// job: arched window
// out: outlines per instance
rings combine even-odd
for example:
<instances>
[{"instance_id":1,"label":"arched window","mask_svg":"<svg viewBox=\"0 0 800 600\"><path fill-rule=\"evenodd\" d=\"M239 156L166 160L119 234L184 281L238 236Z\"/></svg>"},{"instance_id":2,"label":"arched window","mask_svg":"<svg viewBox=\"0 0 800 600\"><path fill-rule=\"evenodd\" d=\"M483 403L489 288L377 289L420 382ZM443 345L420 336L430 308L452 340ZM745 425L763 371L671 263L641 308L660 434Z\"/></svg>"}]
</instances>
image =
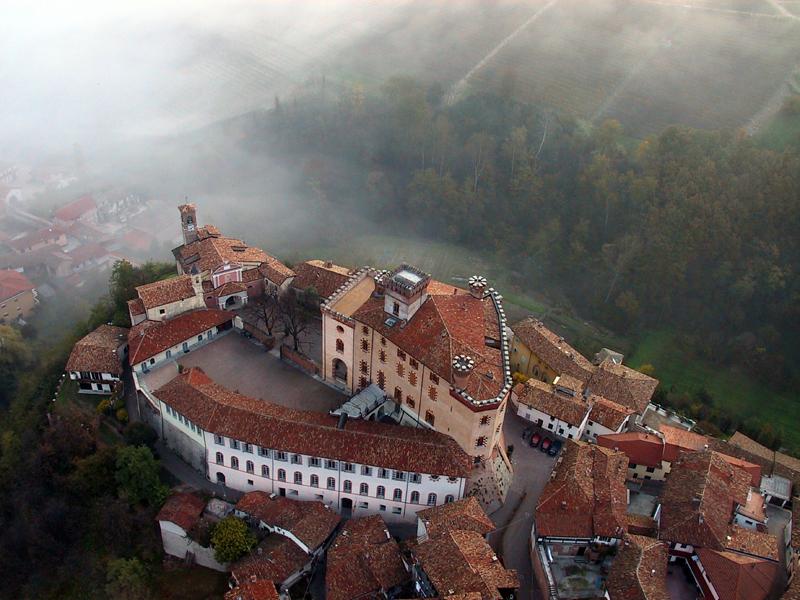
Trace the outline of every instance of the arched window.
<instances>
[{"instance_id":1,"label":"arched window","mask_svg":"<svg viewBox=\"0 0 800 600\"><path fill-rule=\"evenodd\" d=\"M450 494L447 494L445 498L445 504L449 503L454 502L454 496Z\"/></svg>"},{"instance_id":2,"label":"arched window","mask_svg":"<svg viewBox=\"0 0 800 600\"><path fill-rule=\"evenodd\" d=\"M425 420L429 425L434 426L435 421L435 417L431 411L426 411L425 418Z\"/></svg>"},{"instance_id":3,"label":"arched window","mask_svg":"<svg viewBox=\"0 0 800 600\"><path fill-rule=\"evenodd\" d=\"M385 375L383 371L379 371L378 374L378 385L382 390L385 389Z\"/></svg>"},{"instance_id":4,"label":"arched window","mask_svg":"<svg viewBox=\"0 0 800 600\"><path fill-rule=\"evenodd\" d=\"M361 483L360 486L360 494L363 495L368 495L369 491L369 487L367 483Z\"/></svg>"},{"instance_id":5,"label":"arched window","mask_svg":"<svg viewBox=\"0 0 800 600\"><path fill-rule=\"evenodd\" d=\"M352 492L352 482L349 480L345 480L343 483L343 491L346 492Z\"/></svg>"},{"instance_id":6,"label":"arched window","mask_svg":"<svg viewBox=\"0 0 800 600\"><path fill-rule=\"evenodd\" d=\"M301 472L294 472L294 483L300 485L302 484L303 477Z\"/></svg>"},{"instance_id":7,"label":"arched window","mask_svg":"<svg viewBox=\"0 0 800 600\"><path fill-rule=\"evenodd\" d=\"M313 474L310 477L310 485L313 487L318 487L319 485L319 478L317 475Z\"/></svg>"},{"instance_id":8,"label":"arched window","mask_svg":"<svg viewBox=\"0 0 800 600\"><path fill-rule=\"evenodd\" d=\"M231 468L239 470L239 461L237 457L233 456L232 458L231 456Z\"/></svg>"},{"instance_id":9,"label":"arched window","mask_svg":"<svg viewBox=\"0 0 800 600\"><path fill-rule=\"evenodd\" d=\"M344 352L344 343L341 339L337 339L336 342L336 351L342 353Z\"/></svg>"},{"instance_id":10,"label":"arched window","mask_svg":"<svg viewBox=\"0 0 800 600\"><path fill-rule=\"evenodd\" d=\"M278 472L278 480L281 481L286 481L286 471L283 469L279 469Z\"/></svg>"},{"instance_id":11,"label":"arched window","mask_svg":"<svg viewBox=\"0 0 800 600\"><path fill-rule=\"evenodd\" d=\"M344 333L344 329L341 325L337 325L336 330L340 333Z\"/></svg>"},{"instance_id":12,"label":"arched window","mask_svg":"<svg viewBox=\"0 0 800 600\"><path fill-rule=\"evenodd\" d=\"M268 478L270 477L269 468L267 465L262 465L261 469L262 477Z\"/></svg>"},{"instance_id":13,"label":"arched window","mask_svg":"<svg viewBox=\"0 0 800 600\"><path fill-rule=\"evenodd\" d=\"M366 374L368 371L368 365L366 361L362 360L361 362L360 360L360 372Z\"/></svg>"},{"instance_id":14,"label":"arched window","mask_svg":"<svg viewBox=\"0 0 800 600\"><path fill-rule=\"evenodd\" d=\"M247 462L246 460L246 471L251 474L254 473L254 464L252 461L248 460Z\"/></svg>"},{"instance_id":15,"label":"arched window","mask_svg":"<svg viewBox=\"0 0 800 600\"><path fill-rule=\"evenodd\" d=\"M479 436L476 440L476 447L482 447L486 446L487 442L487 437L485 436Z\"/></svg>"},{"instance_id":16,"label":"arched window","mask_svg":"<svg viewBox=\"0 0 800 600\"><path fill-rule=\"evenodd\" d=\"M437 501L437 495L434 493L429 493L428 496L427 501L427 505L431 506L435 506Z\"/></svg>"},{"instance_id":17,"label":"arched window","mask_svg":"<svg viewBox=\"0 0 800 600\"><path fill-rule=\"evenodd\" d=\"M385 487L383 486L378 486L377 489L377 493L376 491L377 498L381 498L381 499L385 497Z\"/></svg>"},{"instance_id":18,"label":"arched window","mask_svg":"<svg viewBox=\"0 0 800 600\"><path fill-rule=\"evenodd\" d=\"M413 491L411 494L410 499L410 503L415 504L419 504L420 495L418 491Z\"/></svg>"},{"instance_id":19,"label":"arched window","mask_svg":"<svg viewBox=\"0 0 800 600\"><path fill-rule=\"evenodd\" d=\"M396 501L402 501L402 490L399 488L395 488L393 495L393 500Z\"/></svg>"},{"instance_id":20,"label":"arched window","mask_svg":"<svg viewBox=\"0 0 800 600\"><path fill-rule=\"evenodd\" d=\"M224 457L222 453L221 452L217 452L216 455L216 463L219 464L224 464Z\"/></svg>"},{"instance_id":21,"label":"arched window","mask_svg":"<svg viewBox=\"0 0 800 600\"><path fill-rule=\"evenodd\" d=\"M335 490L336 486L335 478L331 477L330 476L327 480L327 488L330 490Z\"/></svg>"}]
</instances>

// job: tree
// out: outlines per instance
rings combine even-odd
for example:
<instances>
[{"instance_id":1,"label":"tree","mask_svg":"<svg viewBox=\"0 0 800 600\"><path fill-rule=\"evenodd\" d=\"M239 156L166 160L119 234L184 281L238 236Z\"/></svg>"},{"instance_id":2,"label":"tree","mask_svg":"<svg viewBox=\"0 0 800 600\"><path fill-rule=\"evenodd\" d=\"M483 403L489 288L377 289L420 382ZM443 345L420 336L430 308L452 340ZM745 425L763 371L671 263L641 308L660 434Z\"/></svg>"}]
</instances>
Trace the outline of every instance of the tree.
<instances>
[{"instance_id":1,"label":"tree","mask_svg":"<svg viewBox=\"0 0 800 600\"><path fill-rule=\"evenodd\" d=\"M238 559L250 550L256 544L256 539L243 520L231 515L223 519L216 524L211 535L211 543L214 550L216 560L221 563L229 563Z\"/></svg>"},{"instance_id":2,"label":"tree","mask_svg":"<svg viewBox=\"0 0 800 600\"><path fill-rule=\"evenodd\" d=\"M471 136L467 142L466 147L472 168L472 178L473 182L472 189L473 193L477 192L479 181L488 164L491 160L491 155L494 149L495 144L493 138L485 132L479 132Z\"/></svg>"},{"instance_id":3,"label":"tree","mask_svg":"<svg viewBox=\"0 0 800 600\"><path fill-rule=\"evenodd\" d=\"M148 424L141 422L132 422L125 427L124 436L126 444L132 446L145 446L154 450L158 437L157 432Z\"/></svg>"},{"instance_id":4,"label":"tree","mask_svg":"<svg viewBox=\"0 0 800 600\"><path fill-rule=\"evenodd\" d=\"M116 600L145 600L151 597L149 586L149 574L144 564L137 558L126 559L120 558L109 561L107 569L107 582L105 589L107 596Z\"/></svg>"},{"instance_id":5,"label":"tree","mask_svg":"<svg viewBox=\"0 0 800 600\"><path fill-rule=\"evenodd\" d=\"M31 364L33 357L31 350L18 329L7 325L0 325L0 405L6 405L15 387L18 374Z\"/></svg>"},{"instance_id":6,"label":"tree","mask_svg":"<svg viewBox=\"0 0 800 600\"><path fill-rule=\"evenodd\" d=\"M280 312L284 330L284 335L292 337L294 351L300 352L299 342L299 338L308 328L308 322L307 315L299 304L295 290L290 288L280 297Z\"/></svg>"},{"instance_id":7,"label":"tree","mask_svg":"<svg viewBox=\"0 0 800 600\"><path fill-rule=\"evenodd\" d=\"M261 304L262 316L268 336L273 336L273 330L276 324L280 319L281 315L277 292L273 290L264 295L264 302Z\"/></svg>"},{"instance_id":8,"label":"tree","mask_svg":"<svg viewBox=\"0 0 800 600\"><path fill-rule=\"evenodd\" d=\"M510 162L510 179L514 180L516 162L527 151L527 128L523 126L512 128L511 133L503 146L503 150Z\"/></svg>"},{"instance_id":9,"label":"tree","mask_svg":"<svg viewBox=\"0 0 800 600\"><path fill-rule=\"evenodd\" d=\"M159 479L159 466L150 449L145 446L132 447L128 446L119 449L116 462L116 480L119 486L120 495L133 505L143 503L156 507L161 506L169 490Z\"/></svg>"}]
</instances>

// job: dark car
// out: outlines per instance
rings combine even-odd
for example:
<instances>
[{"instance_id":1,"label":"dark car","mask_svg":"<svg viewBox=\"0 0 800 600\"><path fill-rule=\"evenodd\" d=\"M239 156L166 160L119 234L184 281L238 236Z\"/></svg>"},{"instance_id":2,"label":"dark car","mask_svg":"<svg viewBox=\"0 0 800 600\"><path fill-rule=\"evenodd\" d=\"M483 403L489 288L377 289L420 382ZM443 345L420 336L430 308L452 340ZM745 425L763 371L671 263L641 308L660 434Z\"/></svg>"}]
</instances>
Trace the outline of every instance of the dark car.
<instances>
[{"instance_id":1,"label":"dark car","mask_svg":"<svg viewBox=\"0 0 800 600\"><path fill-rule=\"evenodd\" d=\"M526 428L522 431L522 439L524 440L528 439L532 432L532 430L530 427Z\"/></svg>"},{"instance_id":2,"label":"dark car","mask_svg":"<svg viewBox=\"0 0 800 600\"><path fill-rule=\"evenodd\" d=\"M548 455L552 456L556 456L560 451L563 446L563 442L559 440L555 440L550 447L548 451Z\"/></svg>"},{"instance_id":3,"label":"dark car","mask_svg":"<svg viewBox=\"0 0 800 600\"><path fill-rule=\"evenodd\" d=\"M553 441L549 438L545 437L542 441L540 446L540 450L543 452L547 452L551 445Z\"/></svg>"},{"instance_id":4,"label":"dark car","mask_svg":"<svg viewBox=\"0 0 800 600\"><path fill-rule=\"evenodd\" d=\"M541 435L538 433L533 433L530 438L529 445L534 448L538 446L541 440Z\"/></svg>"}]
</instances>

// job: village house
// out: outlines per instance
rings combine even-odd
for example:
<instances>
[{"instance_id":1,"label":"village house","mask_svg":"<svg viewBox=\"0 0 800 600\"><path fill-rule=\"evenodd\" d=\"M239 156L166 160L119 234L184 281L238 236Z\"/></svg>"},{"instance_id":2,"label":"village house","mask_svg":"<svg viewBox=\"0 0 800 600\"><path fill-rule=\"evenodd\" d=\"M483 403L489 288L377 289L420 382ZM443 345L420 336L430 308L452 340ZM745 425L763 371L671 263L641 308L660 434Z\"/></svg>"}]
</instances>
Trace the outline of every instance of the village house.
<instances>
[{"instance_id":1,"label":"village house","mask_svg":"<svg viewBox=\"0 0 800 600\"><path fill-rule=\"evenodd\" d=\"M77 342L73 348L65 368L70 379L78 382L78 393L95 394L109 394L113 392L121 380L123 372L123 362L128 352L128 329L104 324L100 326Z\"/></svg>"},{"instance_id":2,"label":"village house","mask_svg":"<svg viewBox=\"0 0 800 600\"><path fill-rule=\"evenodd\" d=\"M171 278L136 287L137 298L128 301L128 307L131 324L135 326L144 320L159 321L164 321L191 310L202 309L206 307L203 297L202 285L198 276L181 275Z\"/></svg>"},{"instance_id":3,"label":"village house","mask_svg":"<svg viewBox=\"0 0 800 600\"><path fill-rule=\"evenodd\" d=\"M196 207L193 203L179 206L184 244L173 250L179 274L199 276L202 282L205 301L208 307L234 309L243 307L250 298L260 297L266 292L283 292L289 288L295 275L294 271L259 248L249 246L242 240L224 237L214 225L199 226L197 222Z\"/></svg>"},{"instance_id":4,"label":"village house","mask_svg":"<svg viewBox=\"0 0 800 600\"><path fill-rule=\"evenodd\" d=\"M666 581L668 558L666 544L650 537L627 534L614 560L606 581L606 593L609 600L671 600Z\"/></svg>"},{"instance_id":5,"label":"village house","mask_svg":"<svg viewBox=\"0 0 800 600\"><path fill-rule=\"evenodd\" d=\"M353 273L351 269L337 265L329 261L315 260L309 260L298 264L294 268L296 276L291 283L291 287L296 290L299 298L307 303L313 299L307 297L308 292L312 290L315 295L314 302L318 305L326 300L345 284Z\"/></svg>"},{"instance_id":6,"label":"village house","mask_svg":"<svg viewBox=\"0 0 800 600\"><path fill-rule=\"evenodd\" d=\"M94 199L91 195L86 195L66 204L55 211L53 216L56 224L65 227L77 222L93 225L97 223L97 206Z\"/></svg>"},{"instance_id":7,"label":"village house","mask_svg":"<svg viewBox=\"0 0 800 600\"><path fill-rule=\"evenodd\" d=\"M790 480L794 486L800 485L800 459L794 457L778 451L774 451L753 440L737 430L729 440L712 439L712 448L722 453L739 457L747 461L761 465L764 474L772 476L779 476Z\"/></svg>"},{"instance_id":8,"label":"village house","mask_svg":"<svg viewBox=\"0 0 800 600\"><path fill-rule=\"evenodd\" d=\"M38 303L38 295L35 286L24 274L14 270L0 270L0 325L27 318L32 312Z\"/></svg>"},{"instance_id":9,"label":"village house","mask_svg":"<svg viewBox=\"0 0 800 600\"><path fill-rule=\"evenodd\" d=\"M322 305L323 321L323 375L325 380L349 393L356 393L374 383L396 404L401 421L437 430L454 438L473 459L474 464L488 466L503 497L507 481L501 473L510 473L511 465L505 454L502 438L502 427L506 404L512 385L508 363L508 344L501 298L481 277L472 277L469 292L435 281L427 274L409 265L401 265L389 273L363 267Z\"/></svg>"},{"instance_id":10,"label":"village house","mask_svg":"<svg viewBox=\"0 0 800 600\"><path fill-rule=\"evenodd\" d=\"M441 598L458 597L486 600L503 600L515 598L520 584L516 571L505 568L485 538L494 525L473 497L455 503L428 509L418 514L418 531L425 532L415 540L407 543L415 592L422 598Z\"/></svg>"},{"instance_id":11,"label":"village house","mask_svg":"<svg viewBox=\"0 0 800 600\"><path fill-rule=\"evenodd\" d=\"M470 471L470 459L450 437L430 430L340 417L283 407L273 403L244 396L216 384L197 367L186 371L150 394L158 403L161 435L170 446L212 481L244 492L259 490L298 500L321 501L346 516L382 515L389 522L414 522L417 511L463 498Z\"/></svg>"},{"instance_id":12,"label":"village house","mask_svg":"<svg viewBox=\"0 0 800 600\"><path fill-rule=\"evenodd\" d=\"M774 536L766 532L764 526L749 526L742 518L744 513L751 517L751 475L746 471L725 461L719 453L707 450L683 453L673 465L661 496L658 538L667 543L671 563L683 561L691 573L698 589L704 598L744 598L762 600L774 596L786 586L786 565L781 563L781 542Z\"/></svg>"},{"instance_id":13,"label":"village house","mask_svg":"<svg viewBox=\"0 0 800 600\"><path fill-rule=\"evenodd\" d=\"M166 554L187 561L221 572L227 571L228 566L217 561L214 557L214 551L207 542L205 546L193 538L199 537L198 531L201 527L208 531L212 523L217 521L220 515L215 515L212 511L206 514L207 503L196 494L187 492L178 492L169 496L160 510L156 518L159 524L163 547Z\"/></svg>"},{"instance_id":14,"label":"village house","mask_svg":"<svg viewBox=\"0 0 800 600\"><path fill-rule=\"evenodd\" d=\"M48 227L29 232L6 241L6 245L12 249L16 253L23 254L40 250L49 246L53 246L62 247L67 246L68 242L65 230L59 227Z\"/></svg>"},{"instance_id":15,"label":"village house","mask_svg":"<svg viewBox=\"0 0 800 600\"><path fill-rule=\"evenodd\" d=\"M382 598L389 599L410 597L407 592L411 577L398 544L390 534L384 521L378 514L346 521L328 549L325 572L326 600L351 600L355 598Z\"/></svg>"}]
</instances>

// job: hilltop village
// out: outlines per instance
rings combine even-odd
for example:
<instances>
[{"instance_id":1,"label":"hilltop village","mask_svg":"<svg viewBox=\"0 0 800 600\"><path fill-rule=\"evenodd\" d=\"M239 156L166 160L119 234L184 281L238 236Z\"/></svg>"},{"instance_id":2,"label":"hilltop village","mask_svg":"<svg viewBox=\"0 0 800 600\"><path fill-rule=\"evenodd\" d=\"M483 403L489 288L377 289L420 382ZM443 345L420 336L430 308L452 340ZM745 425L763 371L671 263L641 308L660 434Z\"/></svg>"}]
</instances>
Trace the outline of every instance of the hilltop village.
<instances>
[{"instance_id":1,"label":"hilltop village","mask_svg":"<svg viewBox=\"0 0 800 600\"><path fill-rule=\"evenodd\" d=\"M351 268L316 259L289 266L263 251L199 222L195 205L179 206L183 243L173 250L176 276L138 287L128 306L130 328L103 325L76 344L65 369L82 393L108 395L126 403L131 418L152 425L165 448L185 465L186 477L157 514L164 550L175 558L231 574L227 599L317 598L568 599L761 599L799 596L793 578L800 543L794 494L800 479L800 460L769 450L738 432L726 442L692 431L695 424L651 403L658 381L625 365L623 356L608 348L587 359L535 317L509 323L500 292L478 273L470 277L464 289L436 280L412 264ZM221 562L203 532L232 517L246 524L257 543L236 560Z\"/></svg>"}]
</instances>

